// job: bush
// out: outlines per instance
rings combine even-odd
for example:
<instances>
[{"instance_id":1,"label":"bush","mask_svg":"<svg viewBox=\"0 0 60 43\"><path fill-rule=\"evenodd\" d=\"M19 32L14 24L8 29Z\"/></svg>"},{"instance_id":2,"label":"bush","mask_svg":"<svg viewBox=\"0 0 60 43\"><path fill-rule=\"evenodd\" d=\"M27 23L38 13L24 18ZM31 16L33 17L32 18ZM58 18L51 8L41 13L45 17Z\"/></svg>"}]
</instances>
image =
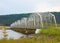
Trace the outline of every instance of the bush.
<instances>
[{"instance_id":1,"label":"bush","mask_svg":"<svg viewBox=\"0 0 60 43\"><path fill-rule=\"evenodd\" d=\"M42 29L40 32L40 34L44 34L51 35L55 35L60 36L60 29L56 28L50 28L46 29Z\"/></svg>"}]
</instances>

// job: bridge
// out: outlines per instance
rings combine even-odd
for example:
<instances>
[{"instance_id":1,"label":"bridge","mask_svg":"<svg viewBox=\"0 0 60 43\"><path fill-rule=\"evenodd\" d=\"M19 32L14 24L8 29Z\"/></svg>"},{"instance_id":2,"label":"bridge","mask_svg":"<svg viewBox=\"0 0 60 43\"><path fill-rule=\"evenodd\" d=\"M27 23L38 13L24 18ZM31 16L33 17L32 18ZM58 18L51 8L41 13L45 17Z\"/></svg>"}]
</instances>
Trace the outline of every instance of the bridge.
<instances>
[{"instance_id":1,"label":"bridge","mask_svg":"<svg viewBox=\"0 0 60 43\"><path fill-rule=\"evenodd\" d=\"M54 14L47 12L49 13L35 13L31 14L28 18L23 18L20 20L18 20L14 22L9 26L0 26L0 29L5 30L3 31L10 29L21 33L29 35L27 34L34 34L37 29L42 29L50 27L54 26L52 27L57 27L56 19Z\"/></svg>"},{"instance_id":2,"label":"bridge","mask_svg":"<svg viewBox=\"0 0 60 43\"><path fill-rule=\"evenodd\" d=\"M54 14L47 12L49 13L44 12L46 13L33 13L27 18L25 18L25 17L20 20L18 20L12 23L10 26L11 29L16 31L19 32L23 33L24 34L31 34L36 33L34 32L38 29L42 29L52 27L57 27L56 19Z\"/></svg>"}]
</instances>

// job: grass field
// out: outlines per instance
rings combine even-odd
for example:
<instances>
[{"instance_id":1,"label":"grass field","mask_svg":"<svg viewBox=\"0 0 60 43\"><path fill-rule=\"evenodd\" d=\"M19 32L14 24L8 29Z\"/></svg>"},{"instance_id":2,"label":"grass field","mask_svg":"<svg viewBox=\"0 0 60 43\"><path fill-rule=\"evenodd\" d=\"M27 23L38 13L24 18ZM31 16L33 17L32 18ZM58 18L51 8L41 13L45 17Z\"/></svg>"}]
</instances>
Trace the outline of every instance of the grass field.
<instances>
[{"instance_id":1,"label":"grass field","mask_svg":"<svg viewBox=\"0 0 60 43\"><path fill-rule=\"evenodd\" d=\"M37 37L38 36L36 36L32 38L24 38L13 40L15 39L8 39L10 40L5 39L1 39L0 42L1 43L60 43L60 29L58 28L51 27L53 28L42 29L40 32L41 35Z\"/></svg>"},{"instance_id":2,"label":"grass field","mask_svg":"<svg viewBox=\"0 0 60 43\"><path fill-rule=\"evenodd\" d=\"M56 28L52 27L54 28L50 28L42 29L40 32L40 34L51 35L56 36L60 36L60 28L56 27L58 28Z\"/></svg>"}]
</instances>

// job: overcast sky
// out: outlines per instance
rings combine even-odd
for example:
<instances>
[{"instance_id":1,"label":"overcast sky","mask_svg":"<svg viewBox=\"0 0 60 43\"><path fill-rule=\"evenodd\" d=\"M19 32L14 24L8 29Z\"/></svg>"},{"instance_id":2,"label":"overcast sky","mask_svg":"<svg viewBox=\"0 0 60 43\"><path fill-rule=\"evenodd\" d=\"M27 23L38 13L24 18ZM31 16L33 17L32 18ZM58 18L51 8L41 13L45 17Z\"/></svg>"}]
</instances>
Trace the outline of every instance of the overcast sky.
<instances>
[{"instance_id":1,"label":"overcast sky","mask_svg":"<svg viewBox=\"0 0 60 43\"><path fill-rule=\"evenodd\" d=\"M19 13L23 13L36 12L41 12L54 11L58 11L56 12L60 11L60 0L0 0L0 15L11 14Z\"/></svg>"}]
</instances>

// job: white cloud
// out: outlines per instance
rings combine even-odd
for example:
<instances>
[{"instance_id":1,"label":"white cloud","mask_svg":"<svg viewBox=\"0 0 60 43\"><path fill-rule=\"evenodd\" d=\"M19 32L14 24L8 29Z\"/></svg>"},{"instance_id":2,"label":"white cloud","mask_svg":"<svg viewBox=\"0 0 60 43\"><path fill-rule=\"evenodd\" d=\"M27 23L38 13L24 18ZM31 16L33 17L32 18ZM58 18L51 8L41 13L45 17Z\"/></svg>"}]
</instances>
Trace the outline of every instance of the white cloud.
<instances>
[{"instance_id":1,"label":"white cloud","mask_svg":"<svg viewBox=\"0 0 60 43\"><path fill-rule=\"evenodd\" d=\"M43 6L39 6L34 10L37 12L46 12L51 11L49 12L54 11L55 11L59 12L60 10L60 6L58 7L53 7Z\"/></svg>"},{"instance_id":2,"label":"white cloud","mask_svg":"<svg viewBox=\"0 0 60 43\"><path fill-rule=\"evenodd\" d=\"M3 8L5 5L1 3L0 4L0 8Z\"/></svg>"},{"instance_id":3,"label":"white cloud","mask_svg":"<svg viewBox=\"0 0 60 43\"><path fill-rule=\"evenodd\" d=\"M38 12L37 11L43 12L48 11L60 11L60 0L0 0L0 14L5 14L9 13L7 14L15 13L19 13L32 12L36 12L34 11Z\"/></svg>"},{"instance_id":4,"label":"white cloud","mask_svg":"<svg viewBox=\"0 0 60 43\"><path fill-rule=\"evenodd\" d=\"M60 9L60 5L59 7L57 6L58 7L53 7L51 11L58 11L59 13Z\"/></svg>"},{"instance_id":5,"label":"white cloud","mask_svg":"<svg viewBox=\"0 0 60 43\"><path fill-rule=\"evenodd\" d=\"M59 6L60 2L58 5L58 1L56 4L56 0L55 1L55 2L51 0L52 1L45 1L41 3L37 4L34 11L39 12L44 12L51 11L49 12L54 11L60 11L60 4ZM52 4L51 5L51 3L52 3Z\"/></svg>"}]
</instances>

